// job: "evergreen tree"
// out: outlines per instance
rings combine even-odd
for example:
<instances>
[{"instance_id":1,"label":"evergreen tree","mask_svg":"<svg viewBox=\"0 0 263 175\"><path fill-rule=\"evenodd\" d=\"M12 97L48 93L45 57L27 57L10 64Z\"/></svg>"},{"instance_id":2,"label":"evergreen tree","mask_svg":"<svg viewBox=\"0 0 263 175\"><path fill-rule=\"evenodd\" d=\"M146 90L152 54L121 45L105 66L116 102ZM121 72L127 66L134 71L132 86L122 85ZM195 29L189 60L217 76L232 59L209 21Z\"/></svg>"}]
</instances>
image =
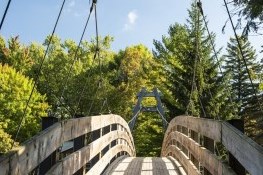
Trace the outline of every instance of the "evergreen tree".
<instances>
[{"instance_id":1,"label":"evergreen tree","mask_svg":"<svg viewBox=\"0 0 263 175\"><path fill-rule=\"evenodd\" d=\"M253 32L260 33L261 30L262 32L263 16L263 1L261 0L249 0L251 1L245 0L234 0L232 2L235 8L233 9L234 13L232 13L238 16L238 22L240 26L245 21L246 21L245 28L244 26L243 33L247 36L251 31Z\"/></svg>"},{"instance_id":2,"label":"evergreen tree","mask_svg":"<svg viewBox=\"0 0 263 175\"><path fill-rule=\"evenodd\" d=\"M226 73L230 74L230 78L232 97L238 106L237 112L240 117L245 119L245 130L247 134L251 137L257 137L261 135L261 138L263 133L262 126L262 112L259 106L262 102L262 98L259 92L260 83L261 79L261 73L262 67L258 61L257 63L257 58L255 48L254 50L247 38L243 37L239 37L239 39L244 56L249 72L248 74L247 70L237 43L236 39L230 38L230 42L228 44L227 50L227 54L225 57L225 64L224 68ZM253 80L253 85L250 83L249 74ZM257 96L255 96L255 90Z\"/></svg>"},{"instance_id":3,"label":"evergreen tree","mask_svg":"<svg viewBox=\"0 0 263 175\"><path fill-rule=\"evenodd\" d=\"M256 92L258 92L259 81L261 68L259 63L257 61L256 51L253 48L247 38L239 37L239 39L244 56L249 72L249 74L247 73L246 67L244 62L236 40L230 37L230 41L227 46L227 55L225 55L225 64L224 68L226 73L230 74L230 81L232 92L233 99L238 105L238 115L242 115L242 113L246 107L249 103L249 99L254 95L253 85L255 88ZM249 79L249 75L250 73L251 77L254 80L252 85Z\"/></svg>"},{"instance_id":4,"label":"evergreen tree","mask_svg":"<svg viewBox=\"0 0 263 175\"><path fill-rule=\"evenodd\" d=\"M218 63L215 62L213 57L212 50L208 36L205 34L205 30L200 13L196 7L195 3L193 3L189 12L189 18L187 24L183 26L179 24L171 25L168 32L169 36L163 36L162 41L154 41L155 48L154 55L163 65L163 70L167 77L167 81L165 83L165 87L167 90L166 98L165 103L170 112L171 117L180 114L184 114L188 108L191 115L213 118L218 117L219 112L224 117L231 117L230 108L226 109L227 94L224 90L224 79L220 78L218 72Z\"/></svg>"}]
</instances>

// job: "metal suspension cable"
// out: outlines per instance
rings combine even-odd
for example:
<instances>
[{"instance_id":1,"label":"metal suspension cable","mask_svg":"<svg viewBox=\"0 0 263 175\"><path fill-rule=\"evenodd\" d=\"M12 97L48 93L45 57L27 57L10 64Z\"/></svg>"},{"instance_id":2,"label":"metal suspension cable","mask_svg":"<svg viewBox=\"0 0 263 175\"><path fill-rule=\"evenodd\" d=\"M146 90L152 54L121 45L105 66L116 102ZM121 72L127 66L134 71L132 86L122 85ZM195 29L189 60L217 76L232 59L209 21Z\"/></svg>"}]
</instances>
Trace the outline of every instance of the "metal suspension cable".
<instances>
[{"instance_id":1,"label":"metal suspension cable","mask_svg":"<svg viewBox=\"0 0 263 175\"><path fill-rule=\"evenodd\" d=\"M201 14L202 15L206 30L208 34L209 39L214 53L217 63L218 63L220 62L218 56L217 52L215 48L215 45L213 41L211 33L208 27L207 21L205 19L204 10L203 12L202 4L201 0L199 0L198 6ZM221 65L219 64L219 69L221 74L223 75L223 73ZM232 99L230 95L231 101L232 103Z\"/></svg>"},{"instance_id":2,"label":"metal suspension cable","mask_svg":"<svg viewBox=\"0 0 263 175\"><path fill-rule=\"evenodd\" d=\"M71 106L67 104L65 104L68 106L65 106L65 105L61 100L61 98L58 98L56 94L55 96L55 93L49 85L50 85L49 79L47 78L45 74L43 74L43 75L45 79L45 85L49 86L47 87L50 92L51 90L51 96L52 94L59 103L60 104L69 112L69 114L73 115L72 114L73 110L74 111L72 107L71 109Z\"/></svg>"},{"instance_id":3,"label":"metal suspension cable","mask_svg":"<svg viewBox=\"0 0 263 175\"><path fill-rule=\"evenodd\" d=\"M167 120L165 118L159 110L157 107L157 111L160 116L161 116L163 125L163 130L165 131L166 130L168 125L169 125L169 121L168 123Z\"/></svg>"},{"instance_id":4,"label":"metal suspension cable","mask_svg":"<svg viewBox=\"0 0 263 175\"><path fill-rule=\"evenodd\" d=\"M99 88L100 90L101 85L101 81L99 81L98 85L94 94L94 96L95 98L97 96L98 92ZM94 104L95 99L94 97L93 99L90 105L89 110L87 115L90 115L92 108Z\"/></svg>"},{"instance_id":5,"label":"metal suspension cable","mask_svg":"<svg viewBox=\"0 0 263 175\"><path fill-rule=\"evenodd\" d=\"M63 10L64 6L66 0L63 0L63 2L60 9L58 16L56 20L55 25L52 32L51 37L49 39L48 43L43 59L41 61L40 65L38 69L36 78L34 82L33 87L31 91L30 95L26 103L26 106L23 111L22 117L19 123L19 125L16 132L15 138L13 142L12 147L12 149L16 141L22 125L23 121L25 117L26 113L28 107L34 91L39 79L42 67L43 67L43 64L47 56L48 51L53 38L55 32L60 18L61 14Z\"/></svg>"},{"instance_id":6,"label":"metal suspension cable","mask_svg":"<svg viewBox=\"0 0 263 175\"><path fill-rule=\"evenodd\" d=\"M81 44L85 34L87 27L88 24L91 16L91 14L93 10L94 6L96 2L96 0L93 0L92 4L90 8L88 17L85 24L82 34L80 39L76 50L74 54L74 58L69 70L66 75L66 80L63 87L62 92L60 96L62 98L64 96L65 90L66 90L70 75L70 74L72 71L74 65L77 58L78 52L80 48Z\"/></svg>"},{"instance_id":7,"label":"metal suspension cable","mask_svg":"<svg viewBox=\"0 0 263 175\"><path fill-rule=\"evenodd\" d=\"M94 95L96 98L99 89L101 88L103 81L102 76L101 61L100 55L99 40L98 27L98 23L96 3L94 3L95 19L96 35L96 44L97 42L95 56L97 56L99 60L99 65L100 77L98 85ZM90 115L91 110L94 104L95 99L93 97L93 100L90 106L89 110L88 115Z\"/></svg>"},{"instance_id":8,"label":"metal suspension cable","mask_svg":"<svg viewBox=\"0 0 263 175\"><path fill-rule=\"evenodd\" d=\"M106 99L104 99L101 107L100 110L99 114L102 114L103 109L106 104L107 100L106 102Z\"/></svg>"},{"instance_id":9,"label":"metal suspension cable","mask_svg":"<svg viewBox=\"0 0 263 175\"><path fill-rule=\"evenodd\" d=\"M94 7L95 11L94 9L95 13L95 19L96 33L96 40L97 44L96 51L98 55L99 62L100 76L101 80L102 78L102 67L100 55L99 41L98 28L98 20L97 13L97 9L96 2L94 5L95 9Z\"/></svg>"},{"instance_id":10,"label":"metal suspension cable","mask_svg":"<svg viewBox=\"0 0 263 175\"><path fill-rule=\"evenodd\" d=\"M206 119L207 117L206 112L204 108L203 104L200 98L200 96L198 96L199 102L203 113L205 117Z\"/></svg>"},{"instance_id":11,"label":"metal suspension cable","mask_svg":"<svg viewBox=\"0 0 263 175\"><path fill-rule=\"evenodd\" d=\"M257 95L257 93L254 85L252 79L251 74L250 74L246 60L244 56L244 53L242 49L241 44L238 37L236 30L234 26L232 18L230 14L230 12L228 6L226 2L226 0L224 0L224 3L229 17L233 31L238 45L238 47L240 51L242 59L245 65L246 70L248 74L249 78L254 94L255 98L256 96L257 102L259 106L260 111L263 113L262 105Z\"/></svg>"},{"instance_id":12,"label":"metal suspension cable","mask_svg":"<svg viewBox=\"0 0 263 175\"><path fill-rule=\"evenodd\" d=\"M212 37L210 31L208 27L207 21L205 20L205 16L203 11L202 4L201 0L199 0L199 3L198 1L197 5L199 8L199 10L203 18L203 21L205 25L206 30L208 34L209 39L214 53L215 57L217 61L218 63L219 61L219 60L217 52L215 48L215 45L212 39ZM222 65L219 65L219 69L221 74L223 74L223 72L221 66Z\"/></svg>"},{"instance_id":13,"label":"metal suspension cable","mask_svg":"<svg viewBox=\"0 0 263 175\"><path fill-rule=\"evenodd\" d=\"M102 70L102 63L100 55L99 39L98 30L98 22L97 11L96 4L94 5L95 17L95 21L96 31L96 35L97 49L96 47L97 54L99 61L99 65L100 79L100 83L98 89L96 91L95 96L96 96L99 89L100 88L104 89L104 87L105 87L103 83ZM104 104L108 102L104 99L103 104L101 108L99 113L101 113L103 109L103 107L106 105ZM93 102L92 102L90 107L89 112L91 112L92 106L93 108L94 100L93 98ZM109 107L107 103L108 108L109 110Z\"/></svg>"},{"instance_id":14,"label":"metal suspension cable","mask_svg":"<svg viewBox=\"0 0 263 175\"><path fill-rule=\"evenodd\" d=\"M104 107L105 106L106 106L106 110L107 108L109 115L111 112L108 102L108 99L107 96L103 102L103 105L100 111L100 113L104 112L102 111Z\"/></svg>"},{"instance_id":15,"label":"metal suspension cable","mask_svg":"<svg viewBox=\"0 0 263 175\"><path fill-rule=\"evenodd\" d=\"M3 15L1 20L0 27L0 32L1 30L3 25L7 12L8 12L11 1L12 0L9 0L7 4Z\"/></svg>"},{"instance_id":16,"label":"metal suspension cable","mask_svg":"<svg viewBox=\"0 0 263 175\"><path fill-rule=\"evenodd\" d=\"M135 122L142 108L141 106L139 111L138 109L138 112L131 118L133 119L131 119L127 122L132 132L135 125Z\"/></svg>"},{"instance_id":17,"label":"metal suspension cable","mask_svg":"<svg viewBox=\"0 0 263 175\"><path fill-rule=\"evenodd\" d=\"M87 71L89 71L88 76L87 74L86 80L79 96L79 98L76 106L74 110L73 109L74 113L72 116L73 118L77 112L79 106L85 90L86 90L86 88L88 81L90 77L92 68L91 68ZM95 52L94 57L95 58L93 58L91 66L92 66L96 57L95 55L97 54Z\"/></svg>"},{"instance_id":18,"label":"metal suspension cable","mask_svg":"<svg viewBox=\"0 0 263 175\"><path fill-rule=\"evenodd\" d=\"M107 111L108 110L109 115L111 112L108 102L108 98L106 97L107 98L102 98L103 102L102 106L100 110L99 114L103 114L102 113L104 109L105 106ZM102 87L101 92L104 92L106 86L105 85L103 80L102 82L102 86L101 89Z\"/></svg>"},{"instance_id":19,"label":"metal suspension cable","mask_svg":"<svg viewBox=\"0 0 263 175\"><path fill-rule=\"evenodd\" d=\"M94 62L97 57L98 57L99 60L100 78L97 89L96 90L94 95L96 96L99 88L100 88L102 81L101 59L100 56L99 39L98 28L98 24L97 11L96 0L94 0L93 5L92 3L92 8L94 8L95 14L95 19L96 35L96 46L94 55L91 66ZM87 77L81 92L74 114L75 115L80 104L81 100L83 96L84 91L85 91L88 80L91 74L91 69L90 69ZM89 109L88 114L89 115L91 111L91 107L92 109L94 102L94 98Z\"/></svg>"},{"instance_id":20,"label":"metal suspension cable","mask_svg":"<svg viewBox=\"0 0 263 175\"><path fill-rule=\"evenodd\" d=\"M198 6L198 2L196 3L197 17L197 26L196 33L197 31L196 38L197 36L196 47L196 60L198 57L200 61L201 59L199 58L201 58L199 54L199 50L200 50L198 41L199 37L199 35L198 31L200 27L200 12L198 8L199 4ZM195 87L198 93L197 92L199 102L201 107L201 109L203 113L205 118L207 118L206 112L201 99L200 96L198 89L196 85L196 82L193 83L195 83Z\"/></svg>"},{"instance_id":21,"label":"metal suspension cable","mask_svg":"<svg viewBox=\"0 0 263 175\"><path fill-rule=\"evenodd\" d=\"M218 55L215 48L215 45L212 39L211 34L208 27L207 21L205 19L204 10L203 12L202 4L201 0L199 0L199 4L198 2L197 5L199 8L199 10L203 18L203 21L205 25L206 31L207 31L210 42L211 45L216 59L217 63L219 63L219 60ZM206 117L207 117L206 113L203 107L203 105L200 99L201 98L199 98L202 109L205 116ZM220 63L219 65L219 69L222 76L223 76L223 72ZM216 149L219 156L220 156L220 152L219 152L217 144L215 144L215 149ZM209 87L208 91L209 89L210 98L212 99L213 96ZM218 120L222 119L221 118L217 111L216 114ZM230 101L232 105L233 101L230 93Z\"/></svg>"},{"instance_id":22,"label":"metal suspension cable","mask_svg":"<svg viewBox=\"0 0 263 175\"><path fill-rule=\"evenodd\" d=\"M202 3L201 0L199 0L197 3L197 5L202 16L208 36L210 43L212 47L212 49L214 53L216 60L217 63L219 63L219 59L218 54L215 48L215 45L213 41L211 33L208 27L208 24L205 18L204 11L202 7ZM220 64L218 64L221 75L223 76L223 73L222 68ZM231 94L230 95L229 97L231 104L233 104L233 102ZM213 96L210 89L208 89L209 91L210 97L212 98ZM218 114L217 112L216 116L217 115L219 121L221 119L219 115ZM226 82L225 84L227 85ZM233 111L235 111L234 109Z\"/></svg>"}]
</instances>

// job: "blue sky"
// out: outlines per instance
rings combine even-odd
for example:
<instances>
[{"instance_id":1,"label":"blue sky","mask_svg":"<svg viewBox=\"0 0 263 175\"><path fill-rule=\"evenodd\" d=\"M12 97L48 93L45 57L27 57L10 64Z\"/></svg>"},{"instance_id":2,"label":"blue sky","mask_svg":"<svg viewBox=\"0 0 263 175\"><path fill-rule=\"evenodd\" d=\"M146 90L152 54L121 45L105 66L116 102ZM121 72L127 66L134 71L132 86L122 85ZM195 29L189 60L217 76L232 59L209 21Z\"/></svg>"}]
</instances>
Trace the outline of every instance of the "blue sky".
<instances>
[{"instance_id":1,"label":"blue sky","mask_svg":"<svg viewBox=\"0 0 263 175\"><path fill-rule=\"evenodd\" d=\"M153 39L161 40L162 35L167 34L168 27L176 22L184 24L188 16L187 10L190 6L191 0L103 0L98 0L97 8L98 14L99 34L103 36L111 34L115 39L111 47L115 50L123 49L128 46L141 43L152 49L153 47ZM22 42L27 43L34 41L42 43L47 35L50 34L54 25L62 0L12 0L11 6L6 18L4 25L0 34L7 38L19 35ZM56 32L63 40L69 38L78 42L90 7L89 0L67 0L63 13ZM217 48L226 46L230 36L234 36L229 23L226 28L226 33L222 34L221 30L224 23L227 18L227 14L222 0L203 0L203 8L209 22L209 29L217 34L216 42ZM85 37L88 41L94 35L95 27L94 16L89 24ZM259 50L263 37L250 37L250 40L255 48ZM2 15L8 0L2 0L0 3L0 15Z\"/></svg>"}]
</instances>

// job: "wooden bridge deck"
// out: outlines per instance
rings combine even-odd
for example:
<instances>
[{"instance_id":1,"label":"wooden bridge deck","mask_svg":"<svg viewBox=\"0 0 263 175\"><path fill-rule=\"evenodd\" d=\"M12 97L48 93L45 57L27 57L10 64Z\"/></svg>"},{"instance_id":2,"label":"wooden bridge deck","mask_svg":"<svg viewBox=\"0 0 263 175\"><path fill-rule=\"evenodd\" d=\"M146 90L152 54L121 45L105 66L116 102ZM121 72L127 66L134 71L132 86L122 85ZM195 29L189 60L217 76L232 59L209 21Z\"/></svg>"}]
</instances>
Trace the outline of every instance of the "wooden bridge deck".
<instances>
[{"instance_id":1,"label":"wooden bridge deck","mask_svg":"<svg viewBox=\"0 0 263 175\"><path fill-rule=\"evenodd\" d=\"M126 157L125 159L119 160L109 167L104 174L111 175L181 175L185 174L185 173L182 167L178 162L171 158L167 158L165 157L161 158L153 157Z\"/></svg>"}]
</instances>

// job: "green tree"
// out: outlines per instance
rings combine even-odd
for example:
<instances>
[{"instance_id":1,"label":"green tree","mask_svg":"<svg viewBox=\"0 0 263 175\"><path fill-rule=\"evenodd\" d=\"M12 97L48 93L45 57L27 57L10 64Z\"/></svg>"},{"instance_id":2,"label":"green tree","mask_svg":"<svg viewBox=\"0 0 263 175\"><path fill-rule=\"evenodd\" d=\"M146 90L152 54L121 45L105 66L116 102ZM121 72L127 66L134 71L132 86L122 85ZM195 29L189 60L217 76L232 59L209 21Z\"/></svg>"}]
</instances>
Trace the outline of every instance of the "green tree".
<instances>
[{"instance_id":1,"label":"green tree","mask_svg":"<svg viewBox=\"0 0 263 175\"><path fill-rule=\"evenodd\" d=\"M263 119L260 116L262 115L259 106L258 100L255 96L255 93L252 86L255 88L258 99L260 99L259 88L259 84L261 77L261 73L262 67L258 61L257 63L257 58L255 48L254 50L247 38L243 37L239 37L239 39L244 56L249 71L248 75L248 73L236 40L230 37L230 42L228 43L227 50L227 54L225 57L225 64L224 68L226 72L231 75L230 81L231 85L231 90L233 99L238 105L238 115L243 118L245 118L246 126L246 130L249 136L253 136L257 135L262 132L262 129L256 124L260 124L259 119ZM253 80L253 85L250 83L249 74Z\"/></svg>"},{"instance_id":2,"label":"green tree","mask_svg":"<svg viewBox=\"0 0 263 175\"><path fill-rule=\"evenodd\" d=\"M0 64L0 116L1 130L7 133L3 136L10 140L9 134L13 140L17 129L23 115L25 107L33 86L33 81L20 73L16 72L16 70L7 65ZM17 139L18 142L22 142L28 139L34 135L39 131L40 127L40 121L41 117L46 116L46 111L49 106L45 101L46 97L42 95L35 90L33 94L24 118L20 132ZM4 140L0 140L1 144L8 144L10 141L4 143Z\"/></svg>"},{"instance_id":3,"label":"green tree","mask_svg":"<svg viewBox=\"0 0 263 175\"><path fill-rule=\"evenodd\" d=\"M134 106L137 99L136 96L139 91L144 87L151 89L154 85L151 80L153 79L154 73L156 70L155 62L152 53L145 46L141 45L137 45L128 47L123 51L121 51L115 56L114 61L110 62L109 68L111 71L111 83L115 88L112 93L113 97L110 97L115 107L113 112L120 114L127 120L131 115L132 107Z\"/></svg>"},{"instance_id":4,"label":"green tree","mask_svg":"<svg viewBox=\"0 0 263 175\"><path fill-rule=\"evenodd\" d=\"M254 95L254 92L251 84L249 78L243 59L236 40L230 37L230 41L227 46L227 54L225 57L225 67L224 65L225 72L230 74L231 76L230 82L231 84L233 97L234 101L238 104L238 114L241 115L248 102L248 98L249 98ZM241 43L241 48L244 54L244 57L246 61L248 69L249 69L249 73L253 79L254 80L259 80L260 76L261 67L257 60L256 52L253 48L247 38L241 37L239 37L240 45ZM255 88L257 93L259 84L258 81L253 81L258 83L253 83Z\"/></svg>"},{"instance_id":5,"label":"green tree","mask_svg":"<svg viewBox=\"0 0 263 175\"><path fill-rule=\"evenodd\" d=\"M138 120L133 135L135 143L137 155L138 157L142 157L149 156L156 157L160 156L162 144L163 136L163 131L161 127L162 123L160 116L154 113L143 113L138 116Z\"/></svg>"},{"instance_id":6,"label":"green tree","mask_svg":"<svg viewBox=\"0 0 263 175\"><path fill-rule=\"evenodd\" d=\"M12 135L7 134L4 130L8 129L7 128L7 123L0 122L0 141L1 139L0 144L0 155L5 153L9 151L11 148L12 150L12 146L14 141L11 136ZM17 142L13 145L16 146L17 146Z\"/></svg>"},{"instance_id":7,"label":"green tree","mask_svg":"<svg viewBox=\"0 0 263 175\"><path fill-rule=\"evenodd\" d=\"M49 48L48 54L41 71L41 75L38 84L38 89L42 94L46 94L47 96L48 103L52 105L52 111L55 116L65 118L72 117L71 115L75 112L87 114L89 110L89 104L94 100L94 91L101 78L100 72L104 72L108 63L113 57L114 53L109 50L111 41L112 42L113 38L109 36L103 38L99 38L100 48L101 66L99 66L99 58L94 59L94 55L96 47L96 41L92 40L91 42L85 41L82 42L77 53L77 44L72 40L65 40L63 43L58 36L54 36ZM34 72L37 72L40 63L38 60L32 69L32 77L35 78ZM50 37L47 38L43 45L46 46ZM82 100L79 101L80 96L82 96ZM85 84L85 92L83 89ZM96 108L99 105L95 105Z\"/></svg>"},{"instance_id":8,"label":"green tree","mask_svg":"<svg viewBox=\"0 0 263 175\"><path fill-rule=\"evenodd\" d=\"M1 36L0 39L0 62L3 64L7 64L11 66L16 69L16 70L25 74L27 74L30 70L34 63L34 57L32 57L36 55L31 54L29 54L34 52L30 49L35 45L30 46L26 47L28 46L22 45L19 41L19 36L15 36L17 37L11 38L8 40L8 44L6 45L5 41Z\"/></svg>"},{"instance_id":9,"label":"green tree","mask_svg":"<svg viewBox=\"0 0 263 175\"><path fill-rule=\"evenodd\" d=\"M218 64L214 60L211 47L208 36L205 33L205 29L199 12L194 3L189 11L189 17L187 25L181 25L179 24L171 25L168 32L168 36L163 36L162 41L154 41L155 48L154 55L161 63L167 79L163 87L167 90L161 90L168 93L165 94L165 103L170 112L170 117L172 118L177 115L183 114L188 110L192 115L213 118L217 118L219 113L225 118L232 118L231 109L227 107L228 93L224 91L225 80L219 76L218 69Z\"/></svg>"},{"instance_id":10,"label":"green tree","mask_svg":"<svg viewBox=\"0 0 263 175\"><path fill-rule=\"evenodd\" d=\"M253 31L257 33L257 32L261 30L261 26L263 22L263 1L261 0L234 0L232 2L235 8L234 10L234 14L238 15L239 19L238 20L238 25L240 25L241 27L242 22L246 21L246 24L243 31L243 34L248 35L248 33L252 32Z\"/></svg>"},{"instance_id":11,"label":"green tree","mask_svg":"<svg viewBox=\"0 0 263 175\"><path fill-rule=\"evenodd\" d=\"M110 105L112 109L113 113L116 113L120 115L128 121L132 118L132 110L135 105L137 101L137 95L141 90L144 87L150 90L156 86L155 81L159 80L158 72L158 68L157 64L148 48L140 44L141 45L137 45L128 47L124 50L122 50L116 55L114 60L110 63L109 67L110 71L110 81L113 86L114 87L110 93L109 100L111 103ZM163 135L162 131L160 117L153 114L149 114L141 113L138 117L133 133L136 147L137 155L142 156L150 155L153 156L159 156L161 147L161 142ZM154 102L150 100L146 102L154 106Z\"/></svg>"}]
</instances>

